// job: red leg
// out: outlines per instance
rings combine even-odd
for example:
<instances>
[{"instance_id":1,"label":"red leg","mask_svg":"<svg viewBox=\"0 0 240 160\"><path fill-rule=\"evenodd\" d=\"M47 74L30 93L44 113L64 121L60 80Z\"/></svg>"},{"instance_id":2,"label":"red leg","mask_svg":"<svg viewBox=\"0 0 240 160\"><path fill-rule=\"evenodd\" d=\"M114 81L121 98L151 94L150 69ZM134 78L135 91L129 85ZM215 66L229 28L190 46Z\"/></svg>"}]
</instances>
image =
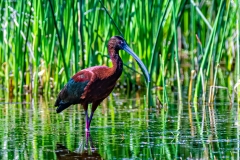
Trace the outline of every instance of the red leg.
<instances>
[{"instance_id":1,"label":"red leg","mask_svg":"<svg viewBox=\"0 0 240 160\"><path fill-rule=\"evenodd\" d=\"M92 107L90 116L88 120L88 125L90 129L90 127L91 121L95 111L100 103L103 101L101 100L97 101L96 101L92 103Z\"/></svg>"},{"instance_id":2,"label":"red leg","mask_svg":"<svg viewBox=\"0 0 240 160\"><path fill-rule=\"evenodd\" d=\"M88 110L88 104L83 104L83 107L85 111L85 131L88 132L89 132L89 126L90 128L89 123Z\"/></svg>"},{"instance_id":3,"label":"red leg","mask_svg":"<svg viewBox=\"0 0 240 160\"><path fill-rule=\"evenodd\" d=\"M88 111L85 111L85 131L88 132L89 132L89 122Z\"/></svg>"}]
</instances>

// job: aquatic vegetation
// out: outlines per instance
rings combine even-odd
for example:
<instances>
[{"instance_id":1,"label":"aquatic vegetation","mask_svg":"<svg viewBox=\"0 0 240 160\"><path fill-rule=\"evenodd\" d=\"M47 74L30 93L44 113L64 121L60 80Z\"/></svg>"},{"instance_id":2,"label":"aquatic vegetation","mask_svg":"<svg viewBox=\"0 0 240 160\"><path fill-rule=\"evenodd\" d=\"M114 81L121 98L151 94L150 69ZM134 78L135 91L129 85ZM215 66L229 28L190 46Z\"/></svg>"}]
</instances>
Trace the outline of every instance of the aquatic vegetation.
<instances>
[{"instance_id":1,"label":"aquatic vegetation","mask_svg":"<svg viewBox=\"0 0 240 160\"><path fill-rule=\"evenodd\" d=\"M58 91L68 81L69 77L81 69L96 65L110 65L110 60L106 48L107 40L113 35L123 35L129 44L148 67L153 81L149 88L165 86L172 87L177 86L180 102L182 98L182 86L189 86L191 80L191 92L194 102L212 86L225 86L232 92L234 83L240 78L239 73L239 2L219 0L199 3L192 1L172 1L168 0L158 1L86 1L32 1L24 2L14 1L1 1L0 6L1 23L0 40L0 79L6 90L14 95L22 94L27 92L35 94L42 93L47 94ZM125 85L131 88L145 83L139 67L135 64L133 59L124 53L120 53L127 69L119 81L119 85ZM230 79L219 80L223 77L230 76ZM160 96L161 101L166 101L165 96ZM191 78L192 71L196 72L196 76Z\"/></svg>"}]
</instances>

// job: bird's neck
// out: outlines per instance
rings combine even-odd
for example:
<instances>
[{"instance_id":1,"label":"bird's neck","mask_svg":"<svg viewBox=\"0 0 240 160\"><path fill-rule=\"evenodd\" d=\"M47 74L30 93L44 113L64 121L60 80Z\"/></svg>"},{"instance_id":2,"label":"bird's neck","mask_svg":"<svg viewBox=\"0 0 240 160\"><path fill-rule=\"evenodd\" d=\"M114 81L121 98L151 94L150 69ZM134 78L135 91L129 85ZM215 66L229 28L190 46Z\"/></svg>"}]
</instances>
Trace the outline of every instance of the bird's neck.
<instances>
[{"instance_id":1,"label":"bird's neck","mask_svg":"<svg viewBox=\"0 0 240 160\"><path fill-rule=\"evenodd\" d=\"M119 55L118 52L119 51L114 50L111 52L109 52L109 54L113 64L112 68L111 68L113 75L114 76L118 79L122 73L123 68L123 64L122 60Z\"/></svg>"}]
</instances>

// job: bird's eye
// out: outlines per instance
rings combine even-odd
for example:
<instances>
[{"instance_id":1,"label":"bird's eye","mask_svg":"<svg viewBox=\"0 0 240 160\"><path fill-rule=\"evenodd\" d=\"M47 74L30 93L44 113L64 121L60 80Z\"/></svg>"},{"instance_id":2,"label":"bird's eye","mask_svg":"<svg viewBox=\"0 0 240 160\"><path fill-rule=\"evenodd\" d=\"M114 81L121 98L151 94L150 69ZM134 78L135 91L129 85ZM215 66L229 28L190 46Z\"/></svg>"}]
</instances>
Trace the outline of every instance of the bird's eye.
<instances>
[{"instance_id":1,"label":"bird's eye","mask_svg":"<svg viewBox=\"0 0 240 160\"><path fill-rule=\"evenodd\" d=\"M122 45L123 43L124 42L120 40L119 43L119 45Z\"/></svg>"}]
</instances>

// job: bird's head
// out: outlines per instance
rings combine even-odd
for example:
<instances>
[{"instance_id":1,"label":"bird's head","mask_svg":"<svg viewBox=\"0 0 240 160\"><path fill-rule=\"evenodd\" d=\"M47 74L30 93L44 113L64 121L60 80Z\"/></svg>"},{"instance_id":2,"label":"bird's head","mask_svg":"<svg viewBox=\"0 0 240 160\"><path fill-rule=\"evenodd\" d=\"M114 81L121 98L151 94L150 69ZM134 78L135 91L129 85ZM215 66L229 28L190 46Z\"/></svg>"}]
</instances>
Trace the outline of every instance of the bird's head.
<instances>
[{"instance_id":1,"label":"bird's head","mask_svg":"<svg viewBox=\"0 0 240 160\"><path fill-rule=\"evenodd\" d=\"M120 36L115 36L111 37L111 38L108 43L108 48L111 49L119 50L123 49L125 45L127 45L126 41Z\"/></svg>"},{"instance_id":2,"label":"bird's head","mask_svg":"<svg viewBox=\"0 0 240 160\"><path fill-rule=\"evenodd\" d=\"M142 70L148 82L150 82L150 77L148 72L145 66L138 56L133 52L133 51L128 45L124 39L120 36L115 36L111 37L111 38L108 43L108 47L109 51L113 50L118 51L113 53L118 54L119 49L120 50L124 50L130 54L138 63Z\"/></svg>"}]
</instances>

